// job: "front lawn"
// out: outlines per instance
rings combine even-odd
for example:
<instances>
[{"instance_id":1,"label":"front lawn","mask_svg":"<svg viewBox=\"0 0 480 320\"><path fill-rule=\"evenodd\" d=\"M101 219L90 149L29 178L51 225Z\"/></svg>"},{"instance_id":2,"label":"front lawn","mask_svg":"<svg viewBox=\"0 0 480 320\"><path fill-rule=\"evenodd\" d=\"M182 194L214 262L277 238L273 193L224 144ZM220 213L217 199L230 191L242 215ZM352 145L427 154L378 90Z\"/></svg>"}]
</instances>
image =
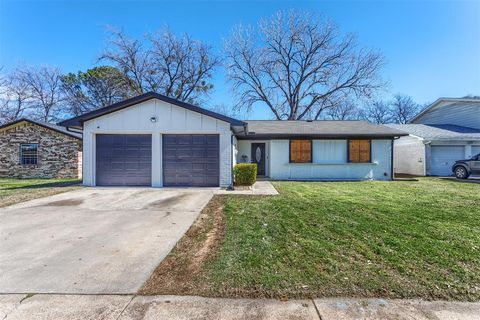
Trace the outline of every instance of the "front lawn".
<instances>
[{"instance_id":1,"label":"front lawn","mask_svg":"<svg viewBox=\"0 0 480 320\"><path fill-rule=\"evenodd\" d=\"M78 188L81 181L77 179L12 179L0 178L0 207L3 207L17 203L51 195L68 191Z\"/></svg>"},{"instance_id":2,"label":"front lawn","mask_svg":"<svg viewBox=\"0 0 480 320\"><path fill-rule=\"evenodd\" d=\"M140 292L144 294L188 294L233 297L261 297L292 298L336 296L480 300L480 185L424 177L421 181L372 182L273 182L280 196L230 196L214 199L224 208L222 216L218 216L218 210L207 210L164 262L160 265ZM204 245L212 240L212 234L222 234L217 245ZM207 249L209 254L201 262L197 256Z\"/></svg>"}]
</instances>

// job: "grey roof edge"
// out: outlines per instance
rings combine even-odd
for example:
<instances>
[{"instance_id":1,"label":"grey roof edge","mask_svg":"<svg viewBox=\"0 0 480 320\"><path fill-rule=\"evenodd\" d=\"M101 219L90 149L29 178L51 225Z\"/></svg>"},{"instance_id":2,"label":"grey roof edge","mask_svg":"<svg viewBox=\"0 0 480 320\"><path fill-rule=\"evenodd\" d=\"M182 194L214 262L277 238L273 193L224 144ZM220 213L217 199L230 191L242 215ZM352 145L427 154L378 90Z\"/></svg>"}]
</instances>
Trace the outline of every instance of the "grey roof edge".
<instances>
[{"instance_id":1,"label":"grey roof edge","mask_svg":"<svg viewBox=\"0 0 480 320\"><path fill-rule=\"evenodd\" d=\"M403 133L399 134L268 134L236 135L237 139L242 140L258 140L293 139L297 138L300 139L360 139L364 139L368 138L373 139L391 139L397 137L406 136L410 135L407 133Z\"/></svg>"},{"instance_id":2,"label":"grey roof edge","mask_svg":"<svg viewBox=\"0 0 480 320\"><path fill-rule=\"evenodd\" d=\"M83 140L82 134L68 131L66 128L60 128L62 127L54 124L46 123L45 123L30 119L26 118L20 118L20 119L12 121L1 126L0 125L0 130L8 127L13 126L22 122L28 122L42 127L62 134L81 140Z\"/></svg>"},{"instance_id":3,"label":"grey roof edge","mask_svg":"<svg viewBox=\"0 0 480 320\"><path fill-rule=\"evenodd\" d=\"M152 99L156 99L196 112L230 123L233 126L243 126L247 124L242 121L205 109L195 105L162 95L155 92L149 92L130 98L108 106L98 109L70 119L64 120L58 124L65 127L79 127L83 125L83 122L117 111Z\"/></svg>"},{"instance_id":4,"label":"grey roof edge","mask_svg":"<svg viewBox=\"0 0 480 320\"><path fill-rule=\"evenodd\" d=\"M480 99L466 98L459 98L445 97L441 97L439 98L429 105L414 117L407 123L412 124L414 120L415 121L426 113L428 112L440 103L444 101L459 102L475 102L480 103Z\"/></svg>"},{"instance_id":5,"label":"grey roof edge","mask_svg":"<svg viewBox=\"0 0 480 320\"><path fill-rule=\"evenodd\" d=\"M388 124L389 127L408 132L409 135L426 141L465 141L480 140L480 129L473 128L447 124ZM455 129L466 129L469 131L465 132L455 131ZM452 134L445 134L445 132L452 132ZM440 130L443 132L434 132Z\"/></svg>"},{"instance_id":6,"label":"grey roof edge","mask_svg":"<svg viewBox=\"0 0 480 320\"><path fill-rule=\"evenodd\" d=\"M298 132L286 130L271 132L266 132L265 130L248 135L250 137L259 137L261 136L274 138L285 137L299 137L303 136L306 137L331 138L329 137L337 138L360 137L384 137L388 138L404 136L408 136L408 133L399 129L392 128L384 125L371 123L364 120L317 120L313 121L307 120L293 120L289 121L285 120L282 121L278 120L246 120L247 124L254 124L258 125L264 123L277 123L284 126L293 123L297 124L302 123L308 124L307 123L317 124L325 123L341 125L345 123L354 123L359 126L364 126L371 131L362 130L346 132L337 131L333 128L327 132L315 132L315 130ZM244 134L239 136L244 139L246 135Z\"/></svg>"}]
</instances>

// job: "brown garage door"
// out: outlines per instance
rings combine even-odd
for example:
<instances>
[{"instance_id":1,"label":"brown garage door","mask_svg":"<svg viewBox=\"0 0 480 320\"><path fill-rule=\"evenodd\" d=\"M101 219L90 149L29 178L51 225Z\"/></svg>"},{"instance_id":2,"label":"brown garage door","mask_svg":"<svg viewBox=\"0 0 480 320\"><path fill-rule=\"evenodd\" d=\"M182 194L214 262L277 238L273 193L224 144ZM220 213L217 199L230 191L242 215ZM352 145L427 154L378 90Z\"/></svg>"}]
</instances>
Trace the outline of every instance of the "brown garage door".
<instances>
[{"instance_id":1,"label":"brown garage door","mask_svg":"<svg viewBox=\"0 0 480 320\"><path fill-rule=\"evenodd\" d=\"M163 135L162 149L163 167L163 182L164 186L181 186L212 187L219 186L219 135Z\"/></svg>"},{"instance_id":2,"label":"brown garage door","mask_svg":"<svg viewBox=\"0 0 480 320\"><path fill-rule=\"evenodd\" d=\"M100 134L96 136L96 185L101 186L151 186L151 169L152 165L151 160L152 156L151 145L151 135L120 135Z\"/></svg>"}]
</instances>

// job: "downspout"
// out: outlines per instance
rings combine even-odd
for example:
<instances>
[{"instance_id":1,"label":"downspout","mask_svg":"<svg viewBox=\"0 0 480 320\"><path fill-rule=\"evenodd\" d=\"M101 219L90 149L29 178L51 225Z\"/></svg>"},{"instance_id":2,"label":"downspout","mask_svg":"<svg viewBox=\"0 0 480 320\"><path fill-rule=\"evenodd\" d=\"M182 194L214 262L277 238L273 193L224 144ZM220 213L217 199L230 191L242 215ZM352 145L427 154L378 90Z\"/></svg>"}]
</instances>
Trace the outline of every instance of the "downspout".
<instances>
[{"instance_id":1,"label":"downspout","mask_svg":"<svg viewBox=\"0 0 480 320\"><path fill-rule=\"evenodd\" d=\"M233 191L235 190L234 185L234 175L233 166L234 148L234 135L232 131L231 136L231 183L227 190Z\"/></svg>"},{"instance_id":2,"label":"downspout","mask_svg":"<svg viewBox=\"0 0 480 320\"><path fill-rule=\"evenodd\" d=\"M394 137L391 141L391 179L393 182L394 178L394 140L397 140L401 137Z\"/></svg>"},{"instance_id":3,"label":"downspout","mask_svg":"<svg viewBox=\"0 0 480 320\"><path fill-rule=\"evenodd\" d=\"M231 134L231 183L227 190L231 190L231 191L235 190L234 185L234 172L233 168L234 150L234 142L233 144L234 138L234 132L232 129ZM246 122L243 126L243 133L246 135L248 132L248 125Z\"/></svg>"},{"instance_id":4,"label":"downspout","mask_svg":"<svg viewBox=\"0 0 480 320\"><path fill-rule=\"evenodd\" d=\"M432 141L430 140L423 140L424 150L424 176L428 176L428 173L431 173L431 145ZM428 152L427 150L428 148Z\"/></svg>"}]
</instances>

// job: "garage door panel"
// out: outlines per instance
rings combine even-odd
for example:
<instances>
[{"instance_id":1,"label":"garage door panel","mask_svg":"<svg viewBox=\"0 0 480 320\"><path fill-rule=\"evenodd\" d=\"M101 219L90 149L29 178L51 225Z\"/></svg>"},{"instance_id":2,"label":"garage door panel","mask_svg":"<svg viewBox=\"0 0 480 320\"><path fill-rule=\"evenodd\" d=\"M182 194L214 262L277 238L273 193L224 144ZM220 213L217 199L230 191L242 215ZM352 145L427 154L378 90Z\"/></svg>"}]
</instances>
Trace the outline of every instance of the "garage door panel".
<instances>
[{"instance_id":1,"label":"garage door panel","mask_svg":"<svg viewBox=\"0 0 480 320\"><path fill-rule=\"evenodd\" d=\"M451 168L455 161L458 160L464 159L465 155L465 147L463 146L450 145L440 146L435 146L435 145L431 147L431 174L438 176L449 176L453 174Z\"/></svg>"},{"instance_id":2,"label":"garage door panel","mask_svg":"<svg viewBox=\"0 0 480 320\"><path fill-rule=\"evenodd\" d=\"M107 135L101 134L96 136L96 184L100 186L111 186L115 185L126 186L151 186L151 159L152 155L151 146L151 135Z\"/></svg>"},{"instance_id":3,"label":"garage door panel","mask_svg":"<svg viewBox=\"0 0 480 320\"><path fill-rule=\"evenodd\" d=\"M472 146L472 156L474 156L480 153L480 146Z\"/></svg>"},{"instance_id":4,"label":"garage door panel","mask_svg":"<svg viewBox=\"0 0 480 320\"><path fill-rule=\"evenodd\" d=\"M219 186L219 135L163 135L163 164L164 186Z\"/></svg>"}]
</instances>

